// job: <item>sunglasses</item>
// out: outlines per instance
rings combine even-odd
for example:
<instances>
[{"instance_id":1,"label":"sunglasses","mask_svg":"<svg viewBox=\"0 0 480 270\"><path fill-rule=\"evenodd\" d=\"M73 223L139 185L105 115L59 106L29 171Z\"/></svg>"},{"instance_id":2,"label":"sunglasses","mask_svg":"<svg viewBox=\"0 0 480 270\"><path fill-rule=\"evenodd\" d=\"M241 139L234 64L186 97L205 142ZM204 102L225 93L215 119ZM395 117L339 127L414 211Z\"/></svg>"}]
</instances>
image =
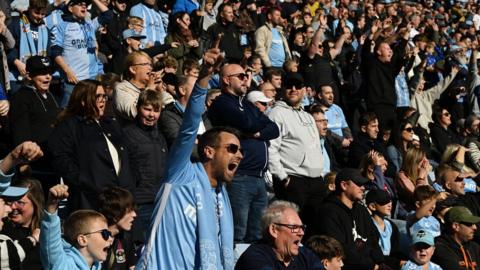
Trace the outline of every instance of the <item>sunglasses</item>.
<instances>
[{"instance_id":1,"label":"sunglasses","mask_svg":"<svg viewBox=\"0 0 480 270\"><path fill-rule=\"evenodd\" d=\"M452 115L448 112L441 114L446 117L450 117Z\"/></svg>"},{"instance_id":2,"label":"sunglasses","mask_svg":"<svg viewBox=\"0 0 480 270\"><path fill-rule=\"evenodd\" d=\"M413 132L413 128L411 127L407 128L405 128L404 131L411 132L409 133Z\"/></svg>"},{"instance_id":3,"label":"sunglasses","mask_svg":"<svg viewBox=\"0 0 480 270\"><path fill-rule=\"evenodd\" d=\"M235 77L242 81L248 78L248 75L245 73L236 73L238 74L233 74L226 76L229 77Z\"/></svg>"},{"instance_id":4,"label":"sunglasses","mask_svg":"<svg viewBox=\"0 0 480 270\"><path fill-rule=\"evenodd\" d=\"M453 181L456 182L463 182L464 180L464 178L458 177Z\"/></svg>"},{"instance_id":5,"label":"sunglasses","mask_svg":"<svg viewBox=\"0 0 480 270\"><path fill-rule=\"evenodd\" d=\"M109 240L110 236L111 238L112 236L111 232L107 229L104 229L96 231L83 234L84 235L88 235L98 233L100 233L102 237L105 241Z\"/></svg>"},{"instance_id":6,"label":"sunglasses","mask_svg":"<svg viewBox=\"0 0 480 270\"><path fill-rule=\"evenodd\" d=\"M228 153L234 154L238 154L237 153L239 150L242 155L243 155L243 150L239 145L235 144L227 144L222 146L225 147Z\"/></svg>"},{"instance_id":7,"label":"sunglasses","mask_svg":"<svg viewBox=\"0 0 480 270\"><path fill-rule=\"evenodd\" d=\"M266 102L261 102L259 101L258 103L265 107L269 104Z\"/></svg>"},{"instance_id":8,"label":"sunglasses","mask_svg":"<svg viewBox=\"0 0 480 270\"><path fill-rule=\"evenodd\" d=\"M474 225L475 225L475 223L461 222L459 223L465 226L470 227Z\"/></svg>"}]
</instances>

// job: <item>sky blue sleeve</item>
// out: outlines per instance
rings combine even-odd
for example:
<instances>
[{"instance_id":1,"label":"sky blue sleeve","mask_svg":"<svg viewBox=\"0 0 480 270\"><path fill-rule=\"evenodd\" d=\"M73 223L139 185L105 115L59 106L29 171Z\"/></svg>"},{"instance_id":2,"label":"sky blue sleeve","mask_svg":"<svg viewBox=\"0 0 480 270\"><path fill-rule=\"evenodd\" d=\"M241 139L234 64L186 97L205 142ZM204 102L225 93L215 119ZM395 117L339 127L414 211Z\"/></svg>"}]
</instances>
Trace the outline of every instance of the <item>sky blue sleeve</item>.
<instances>
[{"instance_id":1,"label":"sky blue sleeve","mask_svg":"<svg viewBox=\"0 0 480 270\"><path fill-rule=\"evenodd\" d=\"M185 167L190 161L191 149L192 149L196 139L200 121L202 120L202 115L205 109L205 100L207 89L200 88L196 83L189 100L184 114L183 121L176 139L169 153L169 157L167 167L167 178L165 179L175 180L172 176Z\"/></svg>"},{"instance_id":2,"label":"sky blue sleeve","mask_svg":"<svg viewBox=\"0 0 480 270\"><path fill-rule=\"evenodd\" d=\"M64 47L64 43L63 45L64 39L64 23L60 23L55 26L53 26L52 31L50 37L50 41L52 46L58 46L62 48Z\"/></svg>"}]
</instances>

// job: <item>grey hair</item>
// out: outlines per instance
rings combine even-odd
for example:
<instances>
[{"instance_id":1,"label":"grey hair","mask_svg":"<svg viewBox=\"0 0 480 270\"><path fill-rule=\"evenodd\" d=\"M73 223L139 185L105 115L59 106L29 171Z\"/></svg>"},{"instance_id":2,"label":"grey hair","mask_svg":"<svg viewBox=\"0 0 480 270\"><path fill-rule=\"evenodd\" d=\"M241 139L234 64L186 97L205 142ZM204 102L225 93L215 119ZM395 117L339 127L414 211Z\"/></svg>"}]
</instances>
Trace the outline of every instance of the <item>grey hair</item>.
<instances>
[{"instance_id":1,"label":"grey hair","mask_svg":"<svg viewBox=\"0 0 480 270\"><path fill-rule=\"evenodd\" d=\"M294 210L297 214L299 211L299 207L294 203L282 200L276 200L270 204L264 212L262 216L262 230L264 239L269 238L269 228L270 224L280 222L282 217L285 210L290 209Z\"/></svg>"}]
</instances>

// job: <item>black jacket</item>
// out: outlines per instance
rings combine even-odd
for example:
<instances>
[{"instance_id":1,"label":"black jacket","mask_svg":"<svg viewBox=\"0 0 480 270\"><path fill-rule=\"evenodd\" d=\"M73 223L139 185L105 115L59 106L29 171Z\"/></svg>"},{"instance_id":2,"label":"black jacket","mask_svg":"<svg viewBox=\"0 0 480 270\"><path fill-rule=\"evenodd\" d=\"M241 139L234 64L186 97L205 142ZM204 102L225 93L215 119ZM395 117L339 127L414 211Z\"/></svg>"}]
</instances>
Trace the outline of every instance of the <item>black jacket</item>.
<instances>
[{"instance_id":1,"label":"black jacket","mask_svg":"<svg viewBox=\"0 0 480 270\"><path fill-rule=\"evenodd\" d=\"M472 241L467 242L462 245L465 252L467 256L468 260L469 267L467 268L464 256L462 252L461 247L452 237L446 234L443 234L435 239L435 251L433 256L432 261L442 267L442 269L455 270L461 270L478 269L480 262L480 246L476 243ZM475 268L472 268L471 263L475 264Z\"/></svg>"},{"instance_id":2,"label":"black jacket","mask_svg":"<svg viewBox=\"0 0 480 270\"><path fill-rule=\"evenodd\" d=\"M222 36L219 47L220 50L225 52L225 57L227 61L239 63L243 57L243 51L240 45L240 32L237 26L233 23L224 24L220 22L217 22L209 27L206 34L207 44L205 44L204 48L208 48L212 46L219 34L223 34L223 38Z\"/></svg>"},{"instance_id":3,"label":"black jacket","mask_svg":"<svg viewBox=\"0 0 480 270\"><path fill-rule=\"evenodd\" d=\"M128 152L125 143L124 135L115 118L104 118L100 119L98 124L93 120L78 116L72 116L62 121L55 129L48 142L48 147L52 155L52 164L59 174L70 188L70 195L69 200L70 211L74 211L80 209L97 209L98 203L97 199L99 194L104 188L112 186L118 186L133 191L135 187L135 183L131 173ZM118 153L120 161L120 170L118 175L116 174L113 162L110 154L105 136L108 138L115 147Z\"/></svg>"},{"instance_id":4,"label":"black jacket","mask_svg":"<svg viewBox=\"0 0 480 270\"><path fill-rule=\"evenodd\" d=\"M279 137L279 129L277 125L266 116L252 103L246 100L245 97L236 96L226 92L222 92L222 94L215 99L209 109L208 116L214 126L229 126L238 129L241 133L242 137L240 141L242 147L244 151L244 157L237 170L237 174L244 174L258 177L262 177L267 169L268 161L268 152L269 140ZM260 132L260 137L254 139L253 134Z\"/></svg>"},{"instance_id":5,"label":"black jacket","mask_svg":"<svg viewBox=\"0 0 480 270\"><path fill-rule=\"evenodd\" d=\"M162 133L159 131L157 126L151 127L143 125L137 120L136 123L132 123L123 129L127 145L132 172L136 180L136 187L134 193L137 204L153 203L157 192L163 179L163 175L165 170L168 149L166 141Z\"/></svg>"},{"instance_id":6,"label":"black jacket","mask_svg":"<svg viewBox=\"0 0 480 270\"><path fill-rule=\"evenodd\" d=\"M338 240L343 246L345 254L344 264L346 265L341 269L348 270L369 270L373 269L375 264L379 264L384 263L384 257L379 244L379 234L377 229L374 224L368 211L364 206L358 203L354 203L351 210L339 200L335 194L330 194L317 211L313 218L313 224L312 228L307 228L308 235L305 239L312 235L325 235L330 236ZM356 236L353 235L356 231Z\"/></svg>"},{"instance_id":7,"label":"black jacket","mask_svg":"<svg viewBox=\"0 0 480 270\"><path fill-rule=\"evenodd\" d=\"M31 87L24 86L11 98L10 119L10 124L14 146L26 141L34 141L42 146L47 140L53 130L53 125L60 110L59 106L50 92L46 92L46 98Z\"/></svg>"},{"instance_id":8,"label":"black jacket","mask_svg":"<svg viewBox=\"0 0 480 270\"><path fill-rule=\"evenodd\" d=\"M460 143L460 141L457 135L450 129L445 129L437 123L434 123L430 125L430 133L433 144L436 149L440 154L444 152L447 146L447 145Z\"/></svg>"},{"instance_id":9,"label":"black jacket","mask_svg":"<svg viewBox=\"0 0 480 270\"><path fill-rule=\"evenodd\" d=\"M378 57L370 52L372 40L367 39L364 44L365 44L362 49L362 57L364 80L364 86L367 91L367 98L366 96L367 107L372 110L379 106L385 106L394 108L396 107L397 97L395 89L395 78L398 74L403 66L404 62L405 48L407 44L407 41L403 39L393 48L394 52L390 63L385 63L381 62Z\"/></svg>"}]
</instances>

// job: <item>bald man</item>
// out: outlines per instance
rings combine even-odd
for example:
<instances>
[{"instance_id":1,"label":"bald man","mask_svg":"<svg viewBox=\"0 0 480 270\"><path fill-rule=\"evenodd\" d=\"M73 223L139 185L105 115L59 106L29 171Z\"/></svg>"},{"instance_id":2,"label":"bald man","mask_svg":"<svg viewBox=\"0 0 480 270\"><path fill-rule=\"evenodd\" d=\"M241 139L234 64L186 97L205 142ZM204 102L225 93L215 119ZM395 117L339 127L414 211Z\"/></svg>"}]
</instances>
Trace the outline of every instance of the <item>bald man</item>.
<instances>
[{"instance_id":1,"label":"bald man","mask_svg":"<svg viewBox=\"0 0 480 270\"><path fill-rule=\"evenodd\" d=\"M235 226L234 239L236 243L248 243L257 241L261 239L261 215L267 205L267 197L264 178L268 162L268 150L269 140L277 138L280 134L277 125L266 117L262 112L245 98L249 78L242 67L236 64L231 64L223 67L220 74L222 93L213 102L208 112L209 118L214 126L229 126L240 130L243 136L240 142L245 155L237 170L236 174L231 184L227 185L228 192L231 203Z\"/></svg>"}]
</instances>

